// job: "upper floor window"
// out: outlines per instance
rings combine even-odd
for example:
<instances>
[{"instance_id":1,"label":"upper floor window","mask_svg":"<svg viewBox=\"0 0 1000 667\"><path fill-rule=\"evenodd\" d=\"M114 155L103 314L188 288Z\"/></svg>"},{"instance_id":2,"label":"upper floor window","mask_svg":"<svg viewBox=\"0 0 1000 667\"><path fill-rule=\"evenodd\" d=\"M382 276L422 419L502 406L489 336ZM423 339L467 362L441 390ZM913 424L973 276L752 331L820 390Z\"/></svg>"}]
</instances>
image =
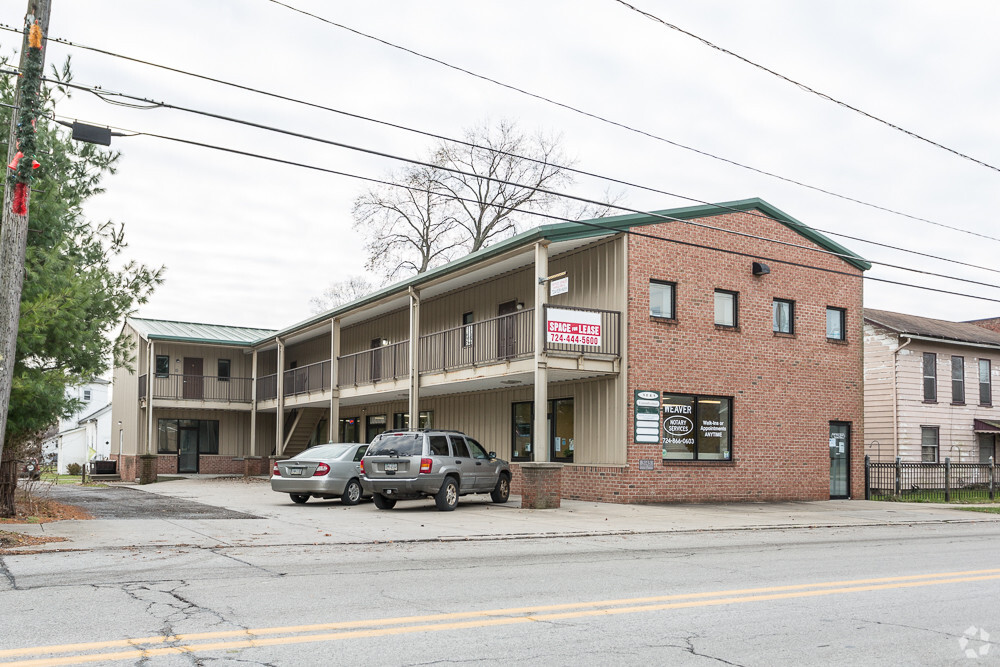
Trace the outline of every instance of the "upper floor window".
<instances>
[{"instance_id":1,"label":"upper floor window","mask_svg":"<svg viewBox=\"0 0 1000 667\"><path fill-rule=\"evenodd\" d=\"M228 359L218 359L218 380L224 382L228 382L231 374L231 361Z\"/></svg>"},{"instance_id":2,"label":"upper floor window","mask_svg":"<svg viewBox=\"0 0 1000 667\"><path fill-rule=\"evenodd\" d=\"M827 307L826 312L826 337L831 340L846 340L845 326L846 318L846 310L841 308Z\"/></svg>"},{"instance_id":3,"label":"upper floor window","mask_svg":"<svg viewBox=\"0 0 1000 667\"><path fill-rule=\"evenodd\" d=\"M991 361L988 359L979 359L979 403L985 406L992 405L991 370Z\"/></svg>"},{"instance_id":4,"label":"upper floor window","mask_svg":"<svg viewBox=\"0 0 1000 667\"><path fill-rule=\"evenodd\" d=\"M925 353L923 355L923 399L926 401L937 401L937 382L936 353Z\"/></svg>"},{"instance_id":5,"label":"upper floor window","mask_svg":"<svg viewBox=\"0 0 1000 667\"><path fill-rule=\"evenodd\" d=\"M676 283L654 280L650 280L650 316L671 319L676 319L676 314L675 310L676 302Z\"/></svg>"},{"instance_id":6,"label":"upper floor window","mask_svg":"<svg viewBox=\"0 0 1000 667\"><path fill-rule=\"evenodd\" d=\"M462 323L463 327L462 342L463 347L469 347L473 345L473 328L474 316L473 312L467 312L462 315Z\"/></svg>"},{"instance_id":7,"label":"upper floor window","mask_svg":"<svg viewBox=\"0 0 1000 667\"><path fill-rule=\"evenodd\" d=\"M936 463L939 461L939 427L935 426L921 426L921 462Z\"/></svg>"},{"instance_id":8,"label":"upper floor window","mask_svg":"<svg viewBox=\"0 0 1000 667\"><path fill-rule=\"evenodd\" d=\"M773 303L773 331L777 333L794 334L794 301L785 299L774 298Z\"/></svg>"},{"instance_id":9,"label":"upper floor window","mask_svg":"<svg viewBox=\"0 0 1000 667\"><path fill-rule=\"evenodd\" d=\"M92 395L91 390L87 389L83 389L83 400L89 402L91 399Z\"/></svg>"},{"instance_id":10,"label":"upper floor window","mask_svg":"<svg viewBox=\"0 0 1000 667\"><path fill-rule=\"evenodd\" d=\"M952 403L961 404L965 403L964 357L960 356L951 356L951 363L952 385Z\"/></svg>"},{"instance_id":11,"label":"upper floor window","mask_svg":"<svg viewBox=\"0 0 1000 667\"><path fill-rule=\"evenodd\" d=\"M169 376L169 355L156 355L155 360L155 377L164 378Z\"/></svg>"},{"instance_id":12,"label":"upper floor window","mask_svg":"<svg viewBox=\"0 0 1000 667\"><path fill-rule=\"evenodd\" d=\"M733 327L737 327L738 293L736 292L716 289L714 295L715 324L720 326Z\"/></svg>"}]
</instances>

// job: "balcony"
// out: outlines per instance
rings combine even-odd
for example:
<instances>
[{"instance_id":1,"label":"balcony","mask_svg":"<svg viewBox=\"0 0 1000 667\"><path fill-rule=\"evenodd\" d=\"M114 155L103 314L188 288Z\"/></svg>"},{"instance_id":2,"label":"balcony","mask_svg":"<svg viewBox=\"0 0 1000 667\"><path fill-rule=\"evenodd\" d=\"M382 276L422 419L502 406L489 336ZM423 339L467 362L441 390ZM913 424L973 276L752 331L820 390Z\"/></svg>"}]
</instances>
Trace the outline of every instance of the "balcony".
<instances>
[{"instance_id":1,"label":"balcony","mask_svg":"<svg viewBox=\"0 0 1000 667\"><path fill-rule=\"evenodd\" d=\"M338 357L338 386L353 386L409 377L409 340Z\"/></svg>"},{"instance_id":2,"label":"balcony","mask_svg":"<svg viewBox=\"0 0 1000 667\"><path fill-rule=\"evenodd\" d=\"M224 377L196 375L170 374L166 375L154 375L151 393L153 399L178 400L192 400L210 402L237 403L250 403L252 380L248 378ZM147 398L147 375L140 375L139 380L139 399Z\"/></svg>"}]
</instances>

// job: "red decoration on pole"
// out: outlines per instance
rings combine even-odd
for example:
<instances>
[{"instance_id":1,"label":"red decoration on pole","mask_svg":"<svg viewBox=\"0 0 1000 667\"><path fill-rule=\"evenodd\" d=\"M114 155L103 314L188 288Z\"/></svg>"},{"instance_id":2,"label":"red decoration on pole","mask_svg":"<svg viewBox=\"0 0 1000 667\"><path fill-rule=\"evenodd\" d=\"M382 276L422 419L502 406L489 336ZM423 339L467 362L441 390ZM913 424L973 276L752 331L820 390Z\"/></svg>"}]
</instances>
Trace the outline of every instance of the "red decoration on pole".
<instances>
[{"instance_id":1,"label":"red decoration on pole","mask_svg":"<svg viewBox=\"0 0 1000 667\"><path fill-rule=\"evenodd\" d=\"M12 207L13 212L18 215L27 215L27 194L28 186L24 183L16 183L13 194Z\"/></svg>"}]
</instances>

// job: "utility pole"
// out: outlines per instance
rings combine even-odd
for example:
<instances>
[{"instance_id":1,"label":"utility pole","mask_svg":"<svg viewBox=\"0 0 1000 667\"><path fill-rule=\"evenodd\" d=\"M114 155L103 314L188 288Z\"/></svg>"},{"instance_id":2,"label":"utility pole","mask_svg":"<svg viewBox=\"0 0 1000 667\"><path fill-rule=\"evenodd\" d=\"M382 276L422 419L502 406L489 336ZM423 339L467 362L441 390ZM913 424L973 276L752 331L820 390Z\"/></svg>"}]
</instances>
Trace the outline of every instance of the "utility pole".
<instances>
[{"instance_id":1,"label":"utility pole","mask_svg":"<svg viewBox=\"0 0 1000 667\"><path fill-rule=\"evenodd\" d=\"M21 299L23 285L28 226L28 211L30 196L30 180L36 153L34 137L35 122L40 106L41 79L44 67L45 38L47 34L52 0L29 0L25 20L25 32L20 55L18 80L9 136L7 166L3 166L5 185L2 213L0 220L0 463L2 458L14 368ZM14 468L0 464L0 488L5 483L4 473Z\"/></svg>"}]
</instances>

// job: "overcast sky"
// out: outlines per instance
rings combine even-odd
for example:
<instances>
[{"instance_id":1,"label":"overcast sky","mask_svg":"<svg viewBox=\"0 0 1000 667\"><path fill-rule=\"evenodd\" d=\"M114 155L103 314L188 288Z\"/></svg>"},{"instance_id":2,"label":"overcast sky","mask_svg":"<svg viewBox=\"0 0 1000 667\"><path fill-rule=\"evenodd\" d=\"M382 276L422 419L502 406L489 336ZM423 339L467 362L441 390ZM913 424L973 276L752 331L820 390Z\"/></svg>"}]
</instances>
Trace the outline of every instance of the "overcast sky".
<instances>
[{"instance_id":1,"label":"overcast sky","mask_svg":"<svg viewBox=\"0 0 1000 667\"><path fill-rule=\"evenodd\" d=\"M999 236L1000 173L943 151L826 101L609 0L395 1L344 2L288 0L290 5L458 66L687 146L888 209L991 236ZM448 136L487 119L512 118L528 131L559 132L578 168L714 203L757 196L811 226L975 264L995 266L1000 243L878 210L727 164L497 86L290 10L267 0L146 0L135 2L53 0L50 36ZM88 218L124 222L132 259L167 267L164 283L138 313L143 317L280 328L310 316L309 300L330 283L363 272L363 251L351 224L351 202L366 186L356 180L141 136L113 140L122 157L118 174L105 180L107 192L87 203ZM635 0L634 5L824 93L990 164L1000 165L996 63L1000 61L1000 4L990 0L956 2L844 0L829 4L794 0ZM233 89L93 52L51 43L46 61L56 64L71 55L76 82L262 123L404 156L420 157L431 141L417 135ZM111 126L180 137L373 177L400 166L393 161L172 110L140 110L109 105L80 91L56 107L59 115ZM866 281L865 306L956 320L1000 316L1000 304ZM1000 275L832 237L869 258L1000 285ZM875 266L869 276L1000 299L1000 290ZM626 192L628 206L645 211L690 205L688 200L633 189ZM26 1L6 0L0 11L0 23L20 27ZM599 199L607 184L579 179L572 192ZM2 32L0 44L10 54L19 44L16 34Z\"/></svg>"}]
</instances>

